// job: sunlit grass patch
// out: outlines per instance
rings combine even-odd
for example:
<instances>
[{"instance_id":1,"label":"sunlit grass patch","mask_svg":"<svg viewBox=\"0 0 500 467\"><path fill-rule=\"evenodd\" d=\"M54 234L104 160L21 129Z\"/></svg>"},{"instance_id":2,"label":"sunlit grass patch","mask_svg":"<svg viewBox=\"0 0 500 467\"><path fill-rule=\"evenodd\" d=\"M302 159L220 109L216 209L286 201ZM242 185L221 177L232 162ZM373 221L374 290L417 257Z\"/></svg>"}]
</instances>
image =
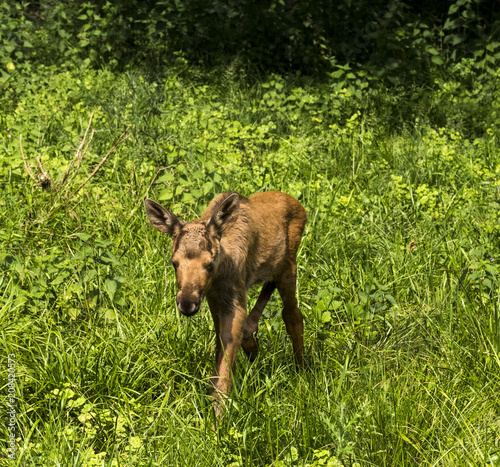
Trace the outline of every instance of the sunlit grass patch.
<instances>
[{"instance_id":1,"label":"sunlit grass patch","mask_svg":"<svg viewBox=\"0 0 500 467\"><path fill-rule=\"evenodd\" d=\"M35 92L14 104L20 112L3 116L15 132L27 126L39 128L25 146L58 168L69 151L60 141L80 135L94 106L103 149L131 122L133 134L115 158L75 196L62 200L48 217L54 198L27 179L18 147L2 132L0 228L0 343L4 355L16 354L16 389L18 397L19 465L200 465L319 466L356 465L498 465L499 415L500 326L498 285L499 163L496 129L488 128L472 139L457 128L436 128L423 113L393 129L384 116L347 93L301 83L242 86L236 81L225 87L192 85L173 77L154 84L141 76L92 72L85 78L106 91L99 102L84 89L76 90L81 105L56 105L79 75L67 72L41 91L46 82L33 83ZM252 364L240 354L226 419L212 431L213 416L209 394L216 334L206 305L193 319L181 317L175 306L175 278L169 263L169 242L147 225L141 201L148 193L187 219L198 215L217 192L236 190L244 195L277 188L298 198L308 211L308 220L298 257L298 300L305 317L306 372L294 368L290 342L280 318L281 302L277 294L269 303L258 330L260 354ZM52 116L39 104L48 94L58 109ZM8 373L5 365L0 372L4 389ZM401 98L394 89L393 102Z\"/></svg>"}]
</instances>

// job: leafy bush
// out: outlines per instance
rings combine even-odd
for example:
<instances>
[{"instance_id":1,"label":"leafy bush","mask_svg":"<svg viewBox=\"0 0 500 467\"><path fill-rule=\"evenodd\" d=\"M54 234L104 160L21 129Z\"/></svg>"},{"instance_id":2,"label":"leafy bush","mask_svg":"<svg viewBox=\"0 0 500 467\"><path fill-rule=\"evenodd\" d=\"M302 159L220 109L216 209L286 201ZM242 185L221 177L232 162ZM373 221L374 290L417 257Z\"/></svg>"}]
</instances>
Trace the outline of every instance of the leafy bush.
<instances>
[{"instance_id":1,"label":"leafy bush","mask_svg":"<svg viewBox=\"0 0 500 467\"><path fill-rule=\"evenodd\" d=\"M180 52L192 63L200 61L208 65L231 61L237 57L245 66L256 65L262 69L282 72L296 70L309 75L347 63L359 63L396 84L409 81L429 81L429 71L448 62L474 56L483 67L494 69L499 62L500 47L498 37L499 12L480 0L457 0L453 2L427 2L421 6L402 1L368 0L332 2L328 0L299 2L278 0L259 2L244 0L237 3L197 0L178 2L171 0L104 2L66 2L20 3L4 0L0 8L2 52L0 63L5 67L29 66L29 61L66 67L103 65L124 68L132 64L148 62L148 67L174 61Z\"/></svg>"}]
</instances>

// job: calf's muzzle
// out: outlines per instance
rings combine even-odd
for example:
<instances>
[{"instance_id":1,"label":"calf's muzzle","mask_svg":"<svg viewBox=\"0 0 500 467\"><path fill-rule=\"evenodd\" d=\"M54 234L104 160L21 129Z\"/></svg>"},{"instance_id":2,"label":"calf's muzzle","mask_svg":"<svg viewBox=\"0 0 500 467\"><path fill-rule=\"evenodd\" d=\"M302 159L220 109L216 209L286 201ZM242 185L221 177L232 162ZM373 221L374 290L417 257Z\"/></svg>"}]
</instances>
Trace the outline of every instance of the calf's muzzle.
<instances>
[{"instance_id":1,"label":"calf's muzzle","mask_svg":"<svg viewBox=\"0 0 500 467\"><path fill-rule=\"evenodd\" d=\"M195 314L199 310L202 299L202 296L185 295L180 292L177 295L176 300L177 306L180 312L186 316L191 316Z\"/></svg>"}]
</instances>

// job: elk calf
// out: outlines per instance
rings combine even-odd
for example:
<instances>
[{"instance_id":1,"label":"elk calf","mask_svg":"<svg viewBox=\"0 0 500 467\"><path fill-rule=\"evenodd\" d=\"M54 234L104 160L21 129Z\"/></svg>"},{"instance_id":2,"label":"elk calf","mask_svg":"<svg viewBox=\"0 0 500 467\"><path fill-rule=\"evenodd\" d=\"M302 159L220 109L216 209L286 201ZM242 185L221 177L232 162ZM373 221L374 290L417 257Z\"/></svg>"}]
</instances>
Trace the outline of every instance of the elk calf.
<instances>
[{"instance_id":1,"label":"elk calf","mask_svg":"<svg viewBox=\"0 0 500 467\"><path fill-rule=\"evenodd\" d=\"M176 298L177 307L185 316L191 316L198 311L203 297L207 299L215 326L216 336L216 362L212 380L215 398L229 394L232 382L231 377L238 348L242 346L247 355L252 359L257 355L258 349L254 335L257 331L259 318L274 289L278 289L283 301L282 317L291 340L296 361L299 366L303 366L303 318L298 306L296 296L296 257L307 216L306 211L295 198L280 192L263 192L246 198L235 193L220 194L211 202L201 218L188 223L182 221L172 213L153 200L146 199L145 206L148 219L154 227L172 237L172 263L175 269L178 291ZM255 306L247 317L247 289L258 283L264 284ZM220 403L215 403L215 411L220 412Z\"/></svg>"}]
</instances>

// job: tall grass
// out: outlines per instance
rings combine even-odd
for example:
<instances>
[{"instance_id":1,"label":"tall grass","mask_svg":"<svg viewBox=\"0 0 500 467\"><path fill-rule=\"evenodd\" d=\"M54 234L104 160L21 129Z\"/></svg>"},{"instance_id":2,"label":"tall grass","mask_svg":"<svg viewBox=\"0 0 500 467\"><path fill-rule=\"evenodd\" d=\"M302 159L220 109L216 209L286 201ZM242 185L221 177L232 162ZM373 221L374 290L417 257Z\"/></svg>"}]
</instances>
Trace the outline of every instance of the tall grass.
<instances>
[{"instance_id":1,"label":"tall grass","mask_svg":"<svg viewBox=\"0 0 500 467\"><path fill-rule=\"evenodd\" d=\"M429 124L430 115L419 114L420 123L390 129L384 117L345 96L341 117L333 117L329 110L296 106L284 112L269 104L268 87L245 87L235 82L211 88L171 78L160 83L129 75L110 80L105 71L90 78L107 89L96 114L96 151L114 136L125 122L135 124L133 138L77 198L59 201L30 184L15 146L4 137L5 152L13 161L11 167L2 166L1 238L0 323L2 355L15 354L17 397L17 465L106 466L116 465L309 466L500 465L500 357L498 274L498 146L495 132L471 139L451 128L438 129ZM277 296L270 301L259 327L260 355L252 364L239 354L234 386L224 419L212 432L213 415L208 392L216 337L206 304L198 315L187 320L176 311L174 275L169 265L169 241L147 225L140 202L159 167L166 166L148 193L185 218L195 216L219 191L236 190L245 195L278 188L299 198L310 215L299 254L299 303L305 316L306 372L295 371L291 346L280 318L281 302ZM38 129L41 137L25 144L40 151L54 171L63 164L62 136L76 138L86 121L65 133L63 120L79 121L67 108ZM47 91L41 88L18 104L31 109L9 126L42 124L37 105ZM317 90L305 84L301 92L314 102ZM7 393L7 367L1 363L2 392ZM64 75L57 83L70 82L78 77ZM52 99L63 99L54 88ZM82 102L90 98L83 89ZM5 423L0 430L9 437Z\"/></svg>"}]
</instances>

